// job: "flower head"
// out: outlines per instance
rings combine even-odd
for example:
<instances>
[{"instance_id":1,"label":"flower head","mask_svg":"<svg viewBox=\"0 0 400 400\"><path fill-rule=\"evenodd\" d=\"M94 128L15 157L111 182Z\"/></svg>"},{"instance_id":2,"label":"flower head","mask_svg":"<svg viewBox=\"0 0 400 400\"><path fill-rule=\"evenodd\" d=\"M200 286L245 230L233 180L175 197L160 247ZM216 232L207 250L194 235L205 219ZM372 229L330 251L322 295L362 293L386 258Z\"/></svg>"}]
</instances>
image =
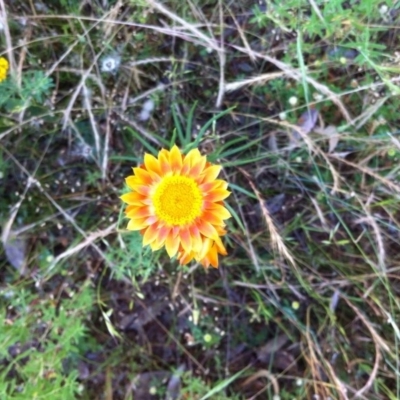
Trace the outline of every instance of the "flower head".
<instances>
[{"instance_id":1,"label":"flower head","mask_svg":"<svg viewBox=\"0 0 400 400\"><path fill-rule=\"evenodd\" d=\"M223 201L231 194L227 189L227 182L216 178L221 170L221 166L211 164L200 153L198 149L191 150L187 155L183 155L176 145L169 151L164 149L159 152L157 158L149 154L145 154L144 164L137 168L133 168L134 175L127 177L126 182L131 191L120 198L127 204L126 215L130 220L127 227L130 230L140 230L143 236L143 245L149 245L153 250L157 250L165 246L170 257L177 256L181 264L186 264L195 259L205 267L209 266L218 267L218 254L226 255L227 253L220 237L226 233L224 220L230 218L230 213L224 206Z\"/></svg>"},{"instance_id":2,"label":"flower head","mask_svg":"<svg viewBox=\"0 0 400 400\"><path fill-rule=\"evenodd\" d=\"M118 53L114 52L103 57L101 61L101 68L100 68L102 72L115 74L119 68L121 61L121 57Z\"/></svg>"},{"instance_id":3,"label":"flower head","mask_svg":"<svg viewBox=\"0 0 400 400\"><path fill-rule=\"evenodd\" d=\"M9 68L9 64L6 58L2 57L0 57L0 82L1 82L6 79L8 70Z\"/></svg>"}]
</instances>

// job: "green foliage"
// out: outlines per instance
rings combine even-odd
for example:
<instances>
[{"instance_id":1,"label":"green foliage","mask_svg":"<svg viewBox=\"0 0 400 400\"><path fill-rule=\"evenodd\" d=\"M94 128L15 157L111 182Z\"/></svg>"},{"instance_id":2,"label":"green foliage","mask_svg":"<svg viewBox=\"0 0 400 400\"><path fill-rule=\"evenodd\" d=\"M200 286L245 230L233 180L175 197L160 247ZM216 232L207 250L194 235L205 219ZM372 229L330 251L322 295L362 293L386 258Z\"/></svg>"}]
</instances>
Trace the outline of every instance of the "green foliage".
<instances>
[{"instance_id":1,"label":"green foliage","mask_svg":"<svg viewBox=\"0 0 400 400\"><path fill-rule=\"evenodd\" d=\"M229 397L224 389L230 384L230 379L224 380L212 387L203 380L190 374L183 374L183 387L181 391L182 398L198 399L203 400L209 399L218 400L225 400L228 398L232 400L238 400L242 398L238 395L229 395Z\"/></svg>"},{"instance_id":2,"label":"green foliage","mask_svg":"<svg viewBox=\"0 0 400 400\"><path fill-rule=\"evenodd\" d=\"M11 286L1 291L2 303L7 299L8 304L5 322L0 332L0 358L3 362L0 368L0 398L15 399L47 399L52 398L75 399L79 391L77 369L66 370L65 366L69 359L77 356L81 344L85 339L86 328L84 322L89 314L93 298L93 292L87 282L76 291L67 288L67 294L58 299L44 298L38 297L37 293L33 293L21 288Z\"/></svg>"},{"instance_id":3,"label":"green foliage","mask_svg":"<svg viewBox=\"0 0 400 400\"><path fill-rule=\"evenodd\" d=\"M124 277L135 278L143 278L145 282L157 269L158 265L157 263L158 253L153 253L149 247L143 248L142 245L142 237L139 232L134 231L124 234L121 238L121 243L123 243L122 247L115 246L108 251L107 256L109 260L114 266L112 273L118 281Z\"/></svg>"},{"instance_id":4,"label":"green foliage","mask_svg":"<svg viewBox=\"0 0 400 400\"><path fill-rule=\"evenodd\" d=\"M4 107L7 112L18 112L26 108L30 105L35 104L42 105L45 99L49 98L50 94L50 91L54 86L52 78L48 76L42 71L27 71L22 74L21 84L19 86L14 77L9 77L1 83L0 100L0 108Z\"/></svg>"}]
</instances>

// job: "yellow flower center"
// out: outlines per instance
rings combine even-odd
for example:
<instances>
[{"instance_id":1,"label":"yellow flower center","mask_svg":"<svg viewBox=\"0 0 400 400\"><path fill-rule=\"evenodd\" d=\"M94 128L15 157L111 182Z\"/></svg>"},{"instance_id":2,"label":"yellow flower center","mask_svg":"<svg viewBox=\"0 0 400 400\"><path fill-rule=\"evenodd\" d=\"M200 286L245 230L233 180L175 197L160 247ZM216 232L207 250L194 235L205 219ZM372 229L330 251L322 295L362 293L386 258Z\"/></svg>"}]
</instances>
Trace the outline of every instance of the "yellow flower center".
<instances>
[{"instance_id":1,"label":"yellow flower center","mask_svg":"<svg viewBox=\"0 0 400 400\"><path fill-rule=\"evenodd\" d=\"M203 202L203 197L202 193L194 179L183 176L171 176L163 178L157 187L153 196L153 203L157 217L168 225L182 226L192 222L201 215Z\"/></svg>"}]
</instances>

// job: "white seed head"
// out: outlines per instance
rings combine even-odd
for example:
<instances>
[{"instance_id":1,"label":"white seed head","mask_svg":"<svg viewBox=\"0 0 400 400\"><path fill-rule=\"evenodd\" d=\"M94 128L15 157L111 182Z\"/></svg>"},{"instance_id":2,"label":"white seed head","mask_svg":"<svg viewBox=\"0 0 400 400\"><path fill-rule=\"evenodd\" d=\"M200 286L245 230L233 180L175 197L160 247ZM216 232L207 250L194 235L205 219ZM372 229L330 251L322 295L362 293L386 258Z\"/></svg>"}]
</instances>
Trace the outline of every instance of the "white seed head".
<instances>
[{"instance_id":1,"label":"white seed head","mask_svg":"<svg viewBox=\"0 0 400 400\"><path fill-rule=\"evenodd\" d=\"M102 58L101 63L101 70L102 72L111 73L115 73L119 68L121 62L121 58L118 54L114 53L106 56Z\"/></svg>"},{"instance_id":2,"label":"white seed head","mask_svg":"<svg viewBox=\"0 0 400 400\"><path fill-rule=\"evenodd\" d=\"M149 394L153 396L157 394L157 388L153 386L149 389Z\"/></svg>"},{"instance_id":3,"label":"white seed head","mask_svg":"<svg viewBox=\"0 0 400 400\"><path fill-rule=\"evenodd\" d=\"M379 11L381 15L385 15L388 11L389 9L387 5L386 4L382 4L380 8L379 7Z\"/></svg>"}]
</instances>

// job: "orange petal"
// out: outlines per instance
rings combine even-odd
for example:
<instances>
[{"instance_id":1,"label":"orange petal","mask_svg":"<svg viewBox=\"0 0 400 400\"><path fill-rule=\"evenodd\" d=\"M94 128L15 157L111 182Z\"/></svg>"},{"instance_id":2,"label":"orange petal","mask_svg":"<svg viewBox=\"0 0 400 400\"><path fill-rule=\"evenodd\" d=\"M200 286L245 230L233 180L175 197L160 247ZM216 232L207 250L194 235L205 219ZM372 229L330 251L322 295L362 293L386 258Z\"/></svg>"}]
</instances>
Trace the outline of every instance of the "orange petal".
<instances>
[{"instance_id":1,"label":"orange petal","mask_svg":"<svg viewBox=\"0 0 400 400\"><path fill-rule=\"evenodd\" d=\"M181 174L185 176L189 176L190 171L192 167L195 163L201 159L201 155L198 149L192 149L187 155L183 157L183 163L181 171Z\"/></svg>"},{"instance_id":2,"label":"orange petal","mask_svg":"<svg viewBox=\"0 0 400 400\"><path fill-rule=\"evenodd\" d=\"M215 189L219 188L217 189L227 189L228 185L228 182L227 182L223 180L218 179L214 181L215 187L214 185Z\"/></svg>"},{"instance_id":3,"label":"orange petal","mask_svg":"<svg viewBox=\"0 0 400 400\"><path fill-rule=\"evenodd\" d=\"M200 260L199 261L203 266L205 269L209 269L208 268L210 264L209 260L207 259L209 258L204 258Z\"/></svg>"},{"instance_id":4,"label":"orange petal","mask_svg":"<svg viewBox=\"0 0 400 400\"><path fill-rule=\"evenodd\" d=\"M197 224L197 226L201 234L205 236L207 238L213 239L218 238L218 233L214 226L209 223L209 222L201 220Z\"/></svg>"},{"instance_id":5,"label":"orange petal","mask_svg":"<svg viewBox=\"0 0 400 400\"><path fill-rule=\"evenodd\" d=\"M189 173L191 166L191 159L188 157L183 156L183 161L181 171L181 175L185 176Z\"/></svg>"},{"instance_id":6,"label":"orange petal","mask_svg":"<svg viewBox=\"0 0 400 400\"><path fill-rule=\"evenodd\" d=\"M195 160L200 160L202 156L201 155L200 151L196 148L191 150L190 150L188 154L184 157L184 164L188 164L191 167L197 161Z\"/></svg>"},{"instance_id":7,"label":"orange petal","mask_svg":"<svg viewBox=\"0 0 400 400\"><path fill-rule=\"evenodd\" d=\"M126 203L130 205L135 205L139 206L143 204L143 201L146 197L138 193L133 192L129 192L121 196L120 197L121 200Z\"/></svg>"},{"instance_id":8,"label":"orange petal","mask_svg":"<svg viewBox=\"0 0 400 400\"><path fill-rule=\"evenodd\" d=\"M218 213L218 212L211 210L207 210L203 213L202 218L203 219L213 225L219 225L224 226L225 224L223 221L223 220Z\"/></svg>"},{"instance_id":9,"label":"orange petal","mask_svg":"<svg viewBox=\"0 0 400 400\"><path fill-rule=\"evenodd\" d=\"M208 260L210 263L214 268L218 268L218 255L216 245L214 244L210 249L207 255Z\"/></svg>"},{"instance_id":10,"label":"orange petal","mask_svg":"<svg viewBox=\"0 0 400 400\"><path fill-rule=\"evenodd\" d=\"M145 246L155 241L156 238L158 233L158 224L153 224L148 227L143 236L143 246Z\"/></svg>"},{"instance_id":11,"label":"orange petal","mask_svg":"<svg viewBox=\"0 0 400 400\"><path fill-rule=\"evenodd\" d=\"M200 159L196 159L191 168L188 174L188 176L194 178L194 179L198 179L205 166L206 162L206 157L202 156L204 157L200 157Z\"/></svg>"},{"instance_id":12,"label":"orange petal","mask_svg":"<svg viewBox=\"0 0 400 400\"><path fill-rule=\"evenodd\" d=\"M215 180L219 174L222 168L222 166L218 165L213 165L206 168L201 175L202 181L203 182L211 182Z\"/></svg>"},{"instance_id":13,"label":"orange petal","mask_svg":"<svg viewBox=\"0 0 400 400\"><path fill-rule=\"evenodd\" d=\"M131 184L130 187L133 191L137 192L145 196L149 196L151 191L151 188L152 187L141 184Z\"/></svg>"},{"instance_id":14,"label":"orange petal","mask_svg":"<svg viewBox=\"0 0 400 400\"><path fill-rule=\"evenodd\" d=\"M210 243L205 244L205 246L201 254L197 258L196 256L197 261L201 263L203 267L208 268L210 264L215 268L218 268L218 253L216 244L212 241L208 242Z\"/></svg>"},{"instance_id":15,"label":"orange petal","mask_svg":"<svg viewBox=\"0 0 400 400\"><path fill-rule=\"evenodd\" d=\"M216 189L207 193L204 199L207 201L216 202L221 201L228 197L229 196L231 192L228 191L224 189Z\"/></svg>"},{"instance_id":16,"label":"orange petal","mask_svg":"<svg viewBox=\"0 0 400 400\"><path fill-rule=\"evenodd\" d=\"M180 265L184 265L190 262L194 257L194 253L193 252L185 253L187 252L183 252L179 254L179 259Z\"/></svg>"},{"instance_id":17,"label":"orange petal","mask_svg":"<svg viewBox=\"0 0 400 400\"><path fill-rule=\"evenodd\" d=\"M223 220L231 218L231 215L227 208L226 209L223 205L216 203L211 203L209 207L206 208L207 211L211 210L214 212L218 213L218 214L222 220L223 218Z\"/></svg>"},{"instance_id":18,"label":"orange petal","mask_svg":"<svg viewBox=\"0 0 400 400\"><path fill-rule=\"evenodd\" d=\"M149 225L153 224L157 222L158 222L158 217L156 215L152 215L150 216L146 219L146 223Z\"/></svg>"},{"instance_id":19,"label":"orange petal","mask_svg":"<svg viewBox=\"0 0 400 400\"><path fill-rule=\"evenodd\" d=\"M201 236L199 230L196 225L192 225L189 229L191 237L192 243L192 247L193 251L197 253L200 252L200 251L202 247L202 241Z\"/></svg>"},{"instance_id":20,"label":"orange petal","mask_svg":"<svg viewBox=\"0 0 400 400\"><path fill-rule=\"evenodd\" d=\"M203 193L207 193L214 190L221 189L227 189L227 185L228 186L226 182L220 180L216 180L216 181L202 183L199 187L203 192Z\"/></svg>"},{"instance_id":21,"label":"orange petal","mask_svg":"<svg viewBox=\"0 0 400 400\"><path fill-rule=\"evenodd\" d=\"M222 236L226 234L226 230L222 228L224 227L220 226L216 226L216 229L220 237L221 236Z\"/></svg>"},{"instance_id":22,"label":"orange petal","mask_svg":"<svg viewBox=\"0 0 400 400\"><path fill-rule=\"evenodd\" d=\"M166 226L161 226L159 229L159 231L156 240L157 245L160 245L160 248L163 244L164 245L166 238L170 232L171 230L172 229Z\"/></svg>"},{"instance_id":23,"label":"orange petal","mask_svg":"<svg viewBox=\"0 0 400 400\"><path fill-rule=\"evenodd\" d=\"M171 258L176 255L177 252L179 247L179 239L173 237L172 232L170 232L167 236L165 242L165 244L166 250L170 258Z\"/></svg>"},{"instance_id":24,"label":"orange petal","mask_svg":"<svg viewBox=\"0 0 400 400\"><path fill-rule=\"evenodd\" d=\"M138 206L131 205L127 205L126 210L125 208L125 213L126 213L134 209L136 209L134 208Z\"/></svg>"},{"instance_id":25,"label":"orange petal","mask_svg":"<svg viewBox=\"0 0 400 400\"><path fill-rule=\"evenodd\" d=\"M181 228L179 235L181 244L184 250L184 251L189 252L192 250L192 243L189 229L186 226L185 228Z\"/></svg>"},{"instance_id":26,"label":"orange petal","mask_svg":"<svg viewBox=\"0 0 400 400\"><path fill-rule=\"evenodd\" d=\"M175 172L180 172L183 163L182 162L182 157L181 153L179 149L176 145L174 145L171 150L169 155L169 159L172 171Z\"/></svg>"},{"instance_id":27,"label":"orange petal","mask_svg":"<svg viewBox=\"0 0 400 400\"><path fill-rule=\"evenodd\" d=\"M144 157L144 163L146 168L149 172L153 172L160 176L161 176L161 170L159 162L153 155L146 153Z\"/></svg>"},{"instance_id":28,"label":"orange petal","mask_svg":"<svg viewBox=\"0 0 400 400\"><path fill-rule=\"evenodd\" d=\"M128 223L127 228L128 230L137 231L135 230L140 230L148 226L147 222L146 224L146 219L131 219Z\"/></svg>"},{"instance_id":29,"label":"orange petal","mask_svg":"<svg viewBox=\"0 0 400 400\"><path fill-rule=\"evenodd\" d=\"M153 201L151 197L150 197L151 195L147 196L142 196L144 197L143 201L142 201L144 205L152 206L153 205Z\"/></svg>"},{"instance_id":30,"label":"orange petal","mask_svg":"<svg viewBox=\"0 0 400 400\"><path fill-rule=\"evenodd\" d=\"M161 177L161 176L157 174L153 171L148 171L149 174L152 180L153 185L155 183L156 183L160 182L162 178Z\"/></svg>"},{"instance_id":31,"label":"orange petal","mask_svg":"<svg viewBox=\"0 0 400 400\"><path fill-rule=\"evenodd\" d=\"M126 178L125 177L125 181L128 187L132 189L132 186L142 183L141 182L136 176L131 175Z\"/></svg>"},{"instance_id":32,"label":"orange petal","mask_svg":"<svg viewBox=\"0 0 400 400\"><path fill-rule=\"evenodd\" d=\"M200 190L204 193L206 194L210 191L217 188L215 188L215 183L213 182L207 182L199 185Z\"/></svg>"},{"instance_id":33,"label":"orange petal","mask_svg":"<svg viewBox=\"0 0 400 400\"><path fill-rule=\"evenodd\" d=\"M173 237L175 238L177 237L179 233L181 228L178 226L174 226L172 232Z\"/></svg>"},{"instance_id":34,"label":"orange petal","mask_svg":"<svg viewBox=\"0 0 400 400\"><path fill-rule=\"evenodd\" d=\"M196 257L197 261L199 261L205 258L206 258L207 254L209 251L214 242L212 239L206 238L205 238L202 243L202 247L200 251L200 252L197 253Z\"/></svg>"},{"instance_id":35,"label":"orange petal","mask_svg":"<svg viewBox=\"0 0 400 400\"><path fill-rule=\"evenodd\" d=\"M169 175L171 171L171 168L169 160L169 152L164 149L160 151L158 156L161 172L161 176Z\"/></svg>"},{"instance_id":36,"label":"orange petal","mask_svg":"<svg viewBox=\"0 0 400 400\"><path fill-rule=\"evenodd\" d=\"M145 206L146 207L136 207L132 209L131 209L127 212L126 213L127 217L133 219L142 219L146 217L148 217L152 215L152 213L149 207Z\"/></svg>"},{"instance_id":37,"label":"orange petal","mask_svg":"<svg viewBox=\"0 0 400 400\"><path fill-rule=\"evenodd\" d=\"M133 168L133 171L135 175L141 182L142 183L148 185L152 183L153 181L153 180L148 172L142 168Z\"/></svg>"},{"instance_id":38,"label":"orange petal","mask_svg":"<svg viewBox=\"0 0 400 400\"><path fill-rule=\"evenodd\" d=\"M227 255L227 252L220 238L219 238L215 240L215 242L216 248L219 254L224 255L224 256Z\"/></svg>"},{"instance_id":39,"label":"orange petal","mask_svg":"<svg viewBox=\"0 0 400 400\"><path fill-rule=\"evenodd\" d=\"M158 241L154 241L149 244L152 250L152 251L156 251L163 247L163 244L161 244L161 245L156 242Z\"/></svg>"}]
</instances>

